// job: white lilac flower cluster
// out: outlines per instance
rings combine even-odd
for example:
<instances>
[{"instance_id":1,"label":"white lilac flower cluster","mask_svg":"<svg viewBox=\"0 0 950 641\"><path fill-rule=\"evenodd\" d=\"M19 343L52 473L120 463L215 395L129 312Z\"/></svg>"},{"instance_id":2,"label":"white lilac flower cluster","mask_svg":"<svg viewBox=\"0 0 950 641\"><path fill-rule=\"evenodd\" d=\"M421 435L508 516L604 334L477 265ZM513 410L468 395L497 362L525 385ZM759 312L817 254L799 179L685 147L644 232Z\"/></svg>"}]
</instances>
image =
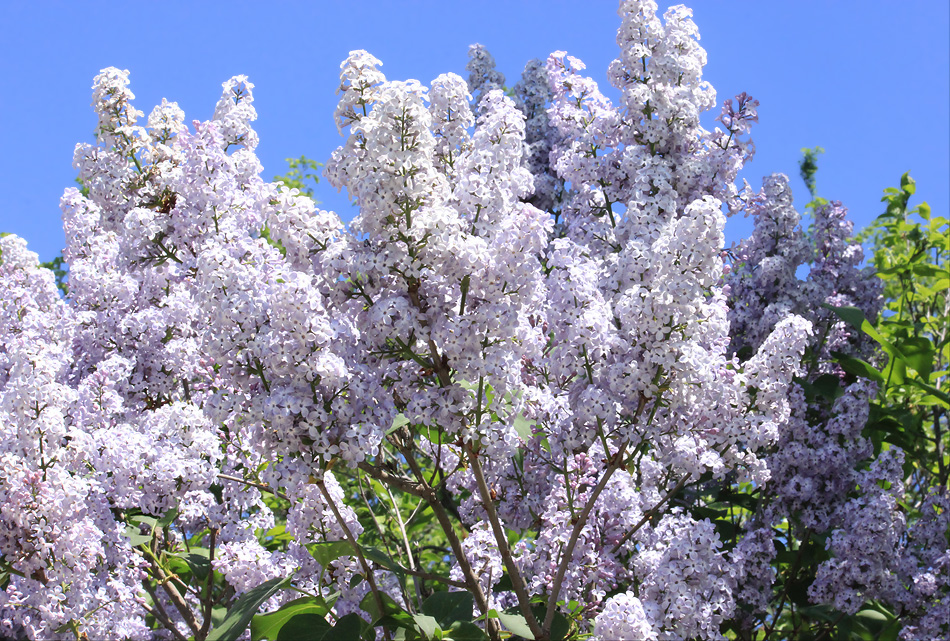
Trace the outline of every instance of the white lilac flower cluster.
<instances>
[{"instance_id":1,"label":"white lilac flower cluster","mask_svg":"<svg viewBox=\"0 0 950 641\"><path fill-rule=\"evenodd\" d=\"M76 310L60 299L51 271L39 267L36 254L27 250L25 241L12 235L0 238L0 346L0 551L3 567L10 576L0 596L0 631L6 635L23 635L39 639L52 638L62 625L96 611L83 628L88 635L102 638L116 634L139 638L147 633L139 602L142 565L113 515L111 465L118 461L108 460L100 471L92 467L89 454L111 459L108 453L91 452L81 444L93 441L99 433L118 427L115 382L106 372L99 374L96 398L91 397L94 372L78 382L74 371L75 345L80 330ZM77 424L73 415L84 410L97 414L89 425Z\"/></svg>"},{"instance_id":2,"label":"white lilac flower cluster","mask_svg":"<svg viewBox=\"0 0 950 641\"><path fill-rule=\"evenodd\" d=\"M163 101L140 127L126 72L109 68L94 79L97 143L77 145L74 159L83 189L68 189L61 200L70 270L68 304L20 238L0 238L0 521L0 567L8 574L0 594L0 634L46 639L64 634L146 639L157 629L176 639L208 635L213 581L198 591L166 572L163 559L204 557L226 603L268 581L290 577L298 591L332 599L334 621L352 612L373 621L368 599L412 609L411 596L391 569L350 549L335 555L320 551L359 542L368 523L356 515L367 495L340 482L354 475L414 497L437 517L452 549L447 581L472 593L478 610L519 607L536 637L548 638L557 606L578 601L584 630L602 639L715 639L740 608L766 608L774 586L772 527L792 512L804 526L829 531L830 560L820 568L812 596L851 611L866 598L901 599L923 630L942 625L925 603L949 561L929 550L948 514L939 496L908 538L894 507L900 459L883 455L862 471L872 452L860 436L871 388L855 383L823 414L809 405L795 378L841 374L827 363L828 351L860 349L819 303L859 305L872 315L876 298L838 205L822 209L815 233L819 249L807 284L795 277L809 253L784 178L772 177L758 196L735 189L736 173L755 150L747 136L759 103L744 94L725 104L716 131L704 130L698 116L715 105L715 90L701 78L706 58L688 8L672 7L661 20L654 2L626 0L620 4L619 56L608 73L621 98L615 106L565 51L529 64L511 99L487 49L472 46L469 83L453 73L423 83L387 80L374 56L358 50L343 61L335 121L346 139L326 167L331 186L347 189L360 211L349 227L292 188L260 179L252 85L243 75L227 80L211 121L188 124L177 104ZM726 545L717 525L693 511L708 484L757 486L775 494L737 545ZM723 205L755 215L757 232L735 252L741 263L723 281ZM536 621L529 609L534 598L548 601L546 621ZM294 597L286 590L266 602L273 609ZM880 553L870 565L857 557L870 548Z\"/></svg>"}]
</instances>

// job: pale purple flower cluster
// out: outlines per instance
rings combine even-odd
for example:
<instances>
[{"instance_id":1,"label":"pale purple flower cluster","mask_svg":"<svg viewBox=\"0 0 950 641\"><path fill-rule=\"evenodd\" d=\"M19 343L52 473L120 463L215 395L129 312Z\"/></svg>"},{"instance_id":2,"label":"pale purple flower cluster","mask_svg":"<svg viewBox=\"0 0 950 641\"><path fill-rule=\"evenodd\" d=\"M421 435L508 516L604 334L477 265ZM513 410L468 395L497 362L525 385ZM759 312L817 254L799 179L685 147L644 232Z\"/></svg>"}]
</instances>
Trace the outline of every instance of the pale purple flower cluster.
<instances>
[{"instance_id":1,"label":"pale purple flower cluster","mask_svg":"<svg viewBox=\"0 0 950 641\"><path fill-rule=\"evenodd\" d=\"M939 613L950 589L933 569L947 564L932 553L920 554L923 548L912 533L923 527L924 519L909 522L900 502L906 500L900 448L880 450L863 434L877 386L864 380L851 383L833 357L839 353L873 360L875 342L842 320L827 307L855 307L873 322L882 305L880 282L864 267L862 246L852 238L852 225L840 203L815 204L810 238L805 238L785 175L767 176L759 193L744 190L733 208L755 216L754 234L733 250L734 265L727 277L732 349L744 360L749 349L764 349L765 338L789 313L800 314L814 324L802 383L785 392L789 418L779 427L777 444L767 460L769 482L762 489L760 508L733 554L745 586L739 596L746 624L772 616L768 608L776 606L769 588L775 580L773 546L805 546L810 537L826 537L829 559L820 564L807 593L815 603L828 604L844 614L854 614L872 600L883 602L911 623L902 634L915 638L937 637L946 617ZM929 545L946 550L947 516L943 509L930 507L939 495L933 495L924 510L931 522L943 521L928 534ZM740 117L735 108L721 120L731 129ZM807 278L798 277L807 265Z\"/></svg>"},{"instance_id":2,"label":"pale purple flower cluster","mask_svg":"<svg viewBox=\"0 0 950 641\"><path fill-rule=\"evenodd\" d=\"M557 217L560 207L560 198L564 188L563 179L558 176L551 166L551 152L558 134L556 129L551 124L547 109L552 96L550 81L543 61L535 59L528 62L519 81L514 87L515 100L519 110L526 116L525 139L526 150L524 162L526 167L534 177L534 191L527 200L540 209L553 213Z\"/></svg>"},{"instance_id":3,"label":"pale purple flower cluster","mask_svg":"<svg viewBox=\"0 0 950 641\"><path fill-rule=\"evenodd\" d=\"M638 639L644 641L657 641L659 638L643 607L641 601L632 592L624 592L611 597L606 601L603 609L594 622L594 630L595 638L601 641L612 641L618 639Z\"/></svg>"},{"instance_id":4,"label":"pale purple flower cluster","mask_svg":"<svg viewBox=\"0 0 950 641\"><path fill-rule=\"evenodd\" d=\"M86 633L103 638L116 632L130 638L142 638L147 634L139 605L141 598L136 586L142 577L141 567L111 510L111 481L92 474L80 441L91 438L87 426L76 421L84 394L73 385L73 344L79 331L76 312L59 297L51 272L40 268L36 254L27 250L25 241L15 236L0 237L0 346L0 536L0 556L10 579L0 595L0 634L50 638L72 620L83 620ZM100 405L107 421L114 416L111 382L104 383Z\"/></svg>"},{"instance_id":5,"label":"pale purple flower cluster","mask_svg":"<svg viewBox=\"0 0 950 641\"><path fill-rule=\"evenodd\" d=\"M260 181L251 84L241 76L226 83L213 120L187 129L178 105L165 102L150 115L148 128L130 129L139 113L131 106L126 73L110 68L97 77L93 98L100 114L99 144L77 146L76 163L85 192L68 189L62 201L70 270L71 306L64 302L17 238L4 240L4 306L12 315L5 329L3 406L20 417L4 440L4 456L30 457L10 462L3 492L21 493L32 486L33 509L22 499L4 500L19 523L8 530L13 542L36 541L36 548L3 555L17 572L4 593L12 626L38 637L73 620L89 636L105 635L96 627L130 618L123 636L145 635L141 595L144 561L122 536L130 514L160 516L174 507L180 516L167 544L172 552L186 533L211 528L221 552L216 565L238 593L278 574L287 576L301 565L300 559L275 557L258 544L256 530L272 528L275 520L256 489L218 480L221 474L241 479L252 469L289 489L311 477L314 458L341 456L355 460L371 453L385 419L373 422L374 392L362 380L351 383L343 355L327 347L333 342L345 348L352 327L326 315L326 303L340 279L333 268L343 227L335 215L315 211L312 202L281 186ZM312 465L260 468L261 457L302 456ZM185 633L188 624L162 595L152 606L164 606L168 623ZM51 598L47 591L68 585L68 599ZM35 522L47 522L57 529L37 532ZM55 487L61 499L55 504L45 497ZM291 518L307 504L301 500L292 507ZM56 534L60 527L72 532L68 539ZM15 348L21 339L32 356ZM83 580L58 575L77 571Z\"/></svg>"},{"instance_id":6,"label":"pale purple flower cluster","mask_svg":"<svg viewBox=\"0 0 950 641\"><path fill-rule=\"evenodd\" d=\"M900 450L888 450L864 472L859 480L860 495L846 502L838 511L837 517L843 522L843 527L832 532L826 546L833 557L819 566L815 581L809 589L809 594L817 602L832 602L839 611L855 614L867 600L878 598L890 601L902 591L896 569L905 522L897 502L903 493L901 489L903 454ZM878 486L887 485L893 489L889 493Z\"/></svg>"},{"instance_id":7,"label":"pale purple flower cluster","mask_svg":"<svg viewBox=\"0 0 950 641\"><path fill-rule=\"evenodd\" d=\"M861 244L853 239L853 222L847 219L847 211L838 200L815 208L813 238L815 255L804 290L806 298L811 304L822 303L836 307L851 306L862 310L867 318L875 320L882 309L881 282L873 277L873 267L863 266L864 252ZM820 347L823 355L828 361L832 351L851 353L863 357L873 352L876 346L872 339L841 321L829 310L816 308L815 323L828 327L824 344Z\"/></svg>"},{"instance_id":8,"label":"pale purple flower cluster","mask_svg":"<svg viewBox=\"0 0 950 641\"><path fill-rule=\"evenodd\" d=\"M538 321L549 335L542 358L525 361L524 413L536 431L517 464L493 459L484 464L489 487L514 499L496 507L506 527L539 532L531 543L520 543L512 550L533 594L545 595L556 584L561 599L592 598L595 602L631 581L681 585L683 590L639 592L640 607L654 615L657 634L718 638L719 624L733 612L735 585L711 527L679 515L683 536L698 536L696 552L674 551L640 521L679 480L735 472L764 483L769 470L757 454L773 444L791 412L786 395L812 331L807 320L787 314L757 355L743 367L730 356L726 301L719 287L723 220L719 199L732 193L719 172L704 165L707 156L724 152L698 124L698 112L710 108L710 89L699 77L704 55L692 39L692 24L683 12L672 11L665 28L644 2L642 11L624 13L623 33L640 34L645 13L653 35L637 51L637 79L618 72L625 62L616 63L612 77L625 96L620 108L613 107L593 81L580 75L583 63L559 51L546 64L553 99L547 115L553 128L551 165L566 186L561 213L566 235L551 242L544 253L546 302ZM461 513L472 525L487 518L475 482L462 471L456 484L472 493ZM608 460L622 448L637 453L637 475L609 469ZM589 501L595 502L585 525L572 537L578 511ZM697 565L675 569L672 555L694 557ZM593 491L607 473L612 475L595 501ZM560 579L559 570L569 545L572 555ZM663 117L685 123L670 128ZM741 158L743 149L730 147L729 153ZM692 571L710 584L697 585ZM488 555L490 540L479 549ZM623 534L641 528L634 538Z\"/></svg>"},{"instance_id":9,"label":"pale purple flower cluster","mask_svg":"<svg viewBox=\"0 0 950 641\"><path fill-rule=\"evenodd\" d=\"M647 615L663 638L679 641L696 638L719 638L720 623L731 615L735 606L734 596L735 582L731 575L728 560L720 549L721 543L712 523L708 520L698 521L673 509L655 527L647 529L642 538L645 550L635 558L635 573L640 583L640 597Z\"/></svg>"},{"instance_id":10,"label":"pale purple flower cluster","mask_svg":"<svg viewBox=\"0 0 950 641\"><path fill-rule=\"evenodd\" d=\"M938 487L926 497L920 508L920 518L911 524L902 543L898 572L904 589L892 597L907 613L908 623L901 632L901 640L920 639L937 640L950 629L950 549L947 542L947 534L950 529L950 496Z\"/></svg>"},{"instance_id":11,"label":"pale purple flower cluster","mask_svg":"<svg viewBox=\"0 0 950 641\"><path fill-rule=\"evenodd\" d=\"M74 160L84 189L68 189L61 199L70 272L68 304L19 238L0 238L0 556L15 571L0 596L2 632L44 639L67 623L78 634L147 638L151 622L179 638L196 635L202 592L174 592L157 559L131 544L145 534L165 554L213 548L209 563L236 597L273 578L291 577L297 589L334 600L333 616L371 616L364 600L384 594L408 609L412 597L395 574L353 552L324 559L313 545L364 539L363 492L346 491L335 474L368 476L448 519L446 503L462 522L448 530L450 582L472 591L480 613L547 600L550 613L574 600L587 618L584 631L602 639L717 639L738 608L765 610L775 577L772 527L792 513L801 527L827 532L831 559L821 567L811 595L850 611L869 598L901 600L922 630L941 625L924 601L945 593L935 579L948 560L929 551L947 514L938 497L909 538L895 507L899 454L878 456L861 436L871 387L853 383L831 407L811 407L794 379L829 372L827 350L855 348L819 303L859 305L871 315L876 301L838 206L821 209L811 254L783 176L767 178L762 194L738 193L734 177L755 150L747 136L759 103L744 94L722 107L722 130L705 131L698 118L715 105L715 90L701 78L706 56L688 9L674 6L660 19L654 1L623 1L618 56L608 75L621 97L614 105L566 51L529 64L511 99L489 53L477 44L470 49L469 82L447 73L431 82L387 80L372 54L356 50L342 63L336 123L346 138L326 167L330 185L346 189L360 211L349 227L292 188L260 179L252 85L243 75L226 82L211 121L187 124L177 104L163 101L139 127L126 72L107 68L95 79L98 143L77 146ZM709 488L745 483L771 494L737 541L727 544L713 522L698 514ZM756 234L735 251L738 263L724 282L723 203L756 216ZM795 271L814 258L811 277L802 284ZM284 592L267 601L271 609L294 597ZM164 515L168 528L149 527Z\"/></svg>"},{"instance_id":12,"label":"pale purple flower cluster","mask_svg":"<svg viewBox=\"0 0 950 641\"><path fill-rule=\"evenodd\" d=\"M745 214L753 216L755 226L753 235L742 241L734 251L734 265L727 277L730 299L730 327L733 339L733 348L737 351L747 345L756 349L779 320L790 313L801 313L807 308L797 274L797 269L809 259L809 248L801 227L801 217L792 204L792 196L787 177L780 174L774 174L763 179L763 189L757 194L748 193L745 203Z\"/></svg>"},{"instance_id":13,"label":"pale purple flower cluster","mask_svg":"<svg viewBox=\"0 0 950 641\"><path fill-rule=\"evenodd\" d=\"M474 44L469 47L469 61L465 68L469 73L468 85L475 96L476 105L480 105L483 97L493 90L502 90L505 84L505 76L497 70L494 58L482 44Z\"/></svg>"},{"instance_id":14,"label":"pale purple flower cluster","mask_svg":"<svg viewBox=\"0 0 950 641\"><path fill-rule=\"evenodd\" d=\"M801 226L801 216L794 208L787 176L774 174L763 179L762 191L754 193L747 187L738 199L737 210L754 217L753 235L743 241L733 250L733 264L727 277L734 350L739 351L743 346L757 347L780 319L792 312L813 321L820 339L816 347L820 354L823 371L830 371L831 351L853 352L862 356L871 348L870 339L850 328L822 305L858 307L870 320L876 318L882 306L881 287L869 267L862 267L864 249L852 237L853 224L846 217L847 211L837 202L814 207L814 225L811 239L806 238ZM807 264L808 274L806 280L799 280L798 272Z\"/></svg>"}]
</instances>

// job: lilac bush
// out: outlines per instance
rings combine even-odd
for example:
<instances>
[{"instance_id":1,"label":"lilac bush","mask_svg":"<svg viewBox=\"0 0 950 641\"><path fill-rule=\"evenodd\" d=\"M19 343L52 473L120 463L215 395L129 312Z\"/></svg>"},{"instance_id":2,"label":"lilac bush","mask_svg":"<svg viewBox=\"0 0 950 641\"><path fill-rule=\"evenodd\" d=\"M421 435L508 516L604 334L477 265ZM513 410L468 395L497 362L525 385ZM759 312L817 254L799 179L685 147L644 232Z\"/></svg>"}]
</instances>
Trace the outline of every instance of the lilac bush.
<instances>
[{"instance_id":1,"label":"lilac bush","mask_svg":"<svg viewBox=\"0 0 950 641\"><path fill-rule=\"evenodd\" d=\"M785 177L769 177L761 193L735 187L737 172L755 151L748 134L759 104L745 93L724 103L716 130L704 130L699 116L716 105L716 91L701 78L706 56L688 9L674 6L661 20L652 1L621 2L620 54L607 75L620 96L615 105L564 51L528 65L510 97L487 49L472 46L469 81L448 73L431 82L387 80L372 54L356 50L342 64L336 123L345 139L325 169L330 185L349 192L360 212L349 225L287 185L260 178L252 84L243 75L227 80L211 121L187 123L177 104L163 101L141 125L126 72L107 68L93 81L98 139L75 149L81 189L68 188L61 200L69 266L68 300L19 237L0 238L0 496L0 631L13 638L276 639L282 628L368 638L698 639L789 637L794 614L828 625L787 594L803 570L786 555L808 551L807 599L845 617L873 601L939 636L936 602L947 595L945 537L948 516L946 494L931 493L920 518L908 519L898 508L904 492L900 449L876 446L861 435L873 386L841 369L834 354L873 358L872 345L831 309L848 306L876 317L880 299L838 204L817 211L813 244L803 235ZM724 249L725 210L754 215L755 234L729 254Z\"/></svg>"}]
</instances>

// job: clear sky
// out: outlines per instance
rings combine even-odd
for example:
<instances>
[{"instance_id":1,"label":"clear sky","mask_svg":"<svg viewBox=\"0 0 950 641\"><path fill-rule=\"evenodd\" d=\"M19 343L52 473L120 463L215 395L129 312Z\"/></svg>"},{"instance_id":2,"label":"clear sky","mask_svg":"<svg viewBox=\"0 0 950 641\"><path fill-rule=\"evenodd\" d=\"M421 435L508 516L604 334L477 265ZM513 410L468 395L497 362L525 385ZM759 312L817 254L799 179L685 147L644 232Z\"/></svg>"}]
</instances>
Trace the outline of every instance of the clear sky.
<instances>
[{"instance_id":1,"label":"clear sky","mask_svg":"<svg viewBox=\"0 0 950 641\"><path fill-rule=\"evenodd\" d=\"M58 203L64 188L73 185L72 152L77 141L91 141L96 119L89 105L93 77L107 65L129 69L137 107L147 114L164 97L179 103L189 120L210 118L225 79L243 73L253 81L261 142L258 151L268 179L286 170L285 158L303 154L323 162L341 142L332 119L340 63L353 49L366 49L383 61L387 78L430 81L444 71L465 75L468 44L479 42L487 46L513 86L527 61L563 49L584 61L591 76L607 89L606 68L616 55L617 3L606 0L482 0L478 2L370 0L289 2L195 1L129 2L0 0L0 123L0 230L24 236L43 261L53 258L64 245ZM947 215L950 178L950 22L946 0L772 0L693 0L694 13L709 60L704 77L716 87L720 101L745 90L760 101L760 124L752 131L758 154L742 175L757 188L763 175L780 171L790 175L800 209L809 198L796 168L802 147L825 147L819 163L819 195L843 201L860 227L881 213L880 195L908 170L918 182L918 195L942 215ZM346 197L323 183L317 194L323 206L351 219L353 211ZM749 230L732 220L726 234L734 241Z\"/></svg>"}]
</instances>

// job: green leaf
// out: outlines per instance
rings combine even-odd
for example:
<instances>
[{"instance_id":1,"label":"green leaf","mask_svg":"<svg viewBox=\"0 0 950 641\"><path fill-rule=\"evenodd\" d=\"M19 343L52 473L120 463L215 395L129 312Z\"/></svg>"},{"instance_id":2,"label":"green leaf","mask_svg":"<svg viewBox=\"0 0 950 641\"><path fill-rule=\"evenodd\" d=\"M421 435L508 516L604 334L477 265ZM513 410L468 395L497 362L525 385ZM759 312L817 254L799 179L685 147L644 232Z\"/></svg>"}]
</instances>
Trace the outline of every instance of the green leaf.
<instances>
[{"instance_id":1,"label":"green leaf","mask_svg":"<svg viewBox=\"0 0 950 641\"><path fill-rule=\"evenodd\" d=\"M372 616L374 622L377 622L386 617L392 617L399 621L405 621L402 615L406 612L390 596L382 592L378 594L382 602L383 609L382 613L376 601L376 597L371 590L366 595L360 603L360 607L366 612Z\"/></svg>"},{"instance_id":2,"label":"green leaf","mask_svg":"<svg viewBox=\"0 0 950 641\"><path fill-rule=\"evenodd\" d=\"M178 515L179 511L177 507L178 506L168 509L164 514L156 523L156 528L162 529L170 526Z\"/></svg>"},{"instance_id":3,"label":"green leaf","mask_svg":"<svg viewBox=\"0 0 950 641\"><path fill-rule=\"evenodd\" d=\"M251 622L251 641L259 641L263 639L273 640L278 638L281 629L297 616L309 614L311 623L317 625L311 616L316 616L323 620L327 629L331 626L323 619L329 611L330 607L325 600L319 597L302 597L284 604L281 608L270 614L255 616Z\"/></svg>"},{"instance_id":4,"label":"green leaf","mask_svg":"<svg viewBox=\"0 0 950 641\"><path fill-rule=\"evenodd\" d=\"M421 606L422 612L434 618L443 629L449 628L454 622L463 621L471 621L473 617L474 603L473 596L468 592L443 592L433 593Z\"/></svg>"},{"instance_id":5,"label":"green leaf","mask_svg":"<svg viewBox=\"0 0 950 641\"><path fill-rule=\"evenodd\" d=\"M947 409L950 409L950 394L944 392L933 386L915 379L912 379L908 382L927 392L936 400L938 404Z\"/></svg>"},{"instance_id":6,"label":"green leaf","mask_svg":"<svg viewBox=\"0 0 950 641\"><path fill-rule=\"evenodd\" d=\"M910 337L900 341L896 347L903 356L905 363L916 371L925 382L929 382L933 366L934 348L930 340L924 337Z\"/></svg>"},{"instance_id":7,"label":"green leaf","mask_svg":"<svg viewBox=\"0 0 950 641\"><path fill-rule=\"evenodd\" d=\"M810 402L815 402L819 396L830 401L834 401L844 393L840 385L840 381L837 376L830 374L826 374L819 377L813 382L797 377L794 378L795 382L803 388L806 398Z\"/></svg>"},{"instance_id":8,"label":"green leaf","mask_svg":"<svg viewBox=\"0 0 950 641\"><path fill-rule=\"evenodd\" d=\"M275 551L285 548L283 547L295 538L286 531L286 524L281 523L257 536L263 546L270 551Z\"/></svg>"},{"instance_id":9,"label":"green leaf","mask_svg":"<svg viewBox=\"0 0 950 641\"><path fill-rule=\"evenodd\" d=\"M373 630L360 616L355 613L351 613L339 619L333 627L328 630L320 637L318 637L319 641L357 641L365 638L364 632L368 629Z\"/></svg>"},{"instance_id":10,"label":"green leaf","mask_svg":"<svg viewBox=\"0 0 950 641\"><path fill-rule=\"evenodd\" d=\"M906 432L906 428L894 418L889 416L886 416L878 420L870 421L866 428L873 440L884 441L900 447L905 450L913 449L913 440Z\"/></svg>"},{"instance_id":11,"label":"green leaf","mask_svg":"<svg viewBox=\"0 0 950 641\"><path fill-rule=\"evenodd\" d=\"M212 622L212 626L219 626L223 622L227 615L228 609L223 606L219 605L213 607L211 615Z\"/></svg>"},{"instance_id":12,"label":"green leaf","mask_svg":"<svg viewBox=\"0 0 950 641\"><path fill-rule=\"evenodd\" d=\"M882 373L886 381L891 385L895 386L904 384L906 377L906 364L904 360L900 358L896 358L892 357Z\"/></svg>"},{"instance_id":13,"label":"green leaf","mask_svg":"<svg viewBox=\"0 0 950 641\"><path fill-rule=\"evenodd\" d=\"M409 419L403 414L399 412L395 418L391 427L386 433L390 434L394 432L403 426L409 424Z\"/></svg>"},{"instance_id":14,"label":"green leaf","mask_svg":"<svg viewBox=\"0 0 950 641\"><path fill-rule=\"evenodd\" d=\"M412 617L419 630L427 640L442 639L442 630L435 618L425 614L416 614Z\"/></svg>"},{"instance_id":15,"label":"green leaf","mask_svg":"<svg viewBox=\"0 0 950 641\"><path fill-rule=\"evenodd\" d=\"M136 523L132 523L127 526L125 533L129 540L132 547L136 547L140 545L147 544L152 540L152 534L141 534L139 531L139 525Z\"/></svg>"},{"instance_id":16,"label":"green leaf","mask_svg":"<svg viewBox=\"0 0 950 641\"><path fill-rule=\"evenodd\" d=\"M710 507L698 506L691 509L690 512L694 518L699 520L706 519L713 521L726 515L729 511L722 509L718 509Z\"/></svg>"},{"instance_id":17,"label":"green leaf","mask_svg":"<svg viewBox=\"0 0 950 641\"><path fill-rule=\"evenodd\" d=\"M289 583L289 578L276 577L248 591L235 601L222 622L212 630L208 636L206 641L236 641L247 628L253 617L261 605Z\"/></svg>"},{"instance_id":18,"label":"green leaf","mask_svg":"<svg viewBox=\"0 0 950 641\"><path fill-rule=\"evenodd\" d=\"M331 625L326 621L324 617L314 613L303 613L295 616L288 621L280 630L275 641L303 641L308 639L312 639L316 640L324 638L327 632L331 629Z\"/></svg>"},{"instance_id":19,"label":"green leaf","mask_svg":"<svg viewBox=\"0 0 950 641\"><path fill-rule=\"evenodd\" d=\"M169 555L182 559L188 566L195 578L201 581L206 579L211 568L210 557L209 551L205 548L193 548L191 552L185 553L178 553Z\"/></svg>"},{"instance_id":20,"label":"green leaf","mask_svg":"<svg viewBox=\"0 0 950 641\"><path fill-rule=\"evenodd\" d=\"M484 631L475 624L468 621L456 621L447 632L446 636L454 641L484 641L488 638Z\"/></svg>"},{"instance_id":21,"label":"green leaf","mask_svg":"<svg viewBox=\"0 0 950 641\"><path fill-rule=\"evenodd\" d=\"M713 522L717 533L718 533L721 540L726 541L730 541L734 539L738 530L737 526L729 520L717 520Z\"/></svg>"},{"instance_id":22,"label":"green leaf","mask_svg":"<svg viewBox=\"0 0 950 641\"><path fill-rule=\"evenodd\" d=\"M520 614L508 613L498 613L499 619L504 626L513 633L524 638L529 639L533 638L534 636L524 616Z\"/></svg>"},{"instance_id":23,"label":"green leaf","mask_svg":"<svg viewBox=\"0 0 950 641\"><path fill-rule=\"evenodd\" d=\"M916 189L915 182L910 176L909 173L905 173L901 178L901 183L900 181L901 188L906 194L910 195L914 194Z\"/></svg>"},{"instance_id":24,"label":"green leaf","mask_svg":"<svg viewBox=\"0 0 950 641\"><path fill-rule=\"evenodd\" d=\"M571 628L571 624L565 616L559 612L556 612L553 619L552 624L551 635L552 641L564 641L570 632Z\"/></svg>"},{"instance_id":25,"label":"green leaf","mask_svg":"<svg viewBox=\"0 0 950 641\"><path fill-rule=\"evenodd\" d=\"M824 398L832 401L843 395L843 391L838 376L831 374L824 374L816 379L813 384L816 392Z\"/></svg>"},{"instance_id":26,"label":"green leaf","mask_svg":"<svg viewBox=\"0 0 950 641\"><path fill-rule=\"evenodd\" d=\"M366 558L374 561L382 567L400 575L406 575L406 569L398 563L393 560L390 556L378 548L370 547L363 547L363 553Z\"/></svg>"},{"instance_id":27,"label":"green leaf","mask_svg":"<svg viewBox=\"0 0 950 641\"><path fill-rule=\"evenodd\" d=\"M860 359L855 358L841 352L832 351L831 354L836 360L845 372L857 376L867 378L879 383L883 384L885 381L884 375L868 363Z\"/></svg>"},{"instance_id":28,"label":"green leaf","mask_svg":"<svg viewBox=\"0 0 950 641\"><path fill-rule=\"evenodd\" d=\"M513 425L517 433L525 442L529 442L533 436L533 431L534 423L530 421L520 414L515 417Z\"/></svg>"},{"instance_id":29,"label":"green leaf","mask_svg":"<svg viewBox=\"0 0 950 641\"><path fill-rule=\"evenodd\" d=\"M946 270L930 264L921 263L917 263L912 266L912 271L916 276L938 278L946 275Z\"/></svg>"},{"instance_id":30,"label":"green leaf","mask_svg":"<svg viewBox=\"0 0 950 641\"><path fill-rule=\"evenodd\" d=\"M157 518L145 515L138 514L129 517L129 522L138 525L145 525L150 528L154 528L157 522Z\"/></svg>"},{"instance_id":31,"label":"green leaf","mask_svg":"<svg viewBox=\"0 0 950 641\"><path fill-rule=\"evenodd\" d=\"M863 610L858 612L855 616L859 618L874 622L881 623L887 622L889 619L885 614L874 610Z\"/></svg>"},{"instance_id":32,"label":"green leaf","mask_svg":"<svg viewBox=\"0 0 950 641\"><path fill-rule=\"evenodd\" d=\"M863 311L859 308L848 306L836 307L823 302L822 307L828 309L834 313L842 320L859 330L863 331L884 347L885 351L892 356L897 356L895 347L871 325L866 319Z\"/></svg>"},{"instance_id":33,"label":"green leaf","mask_svg":"<svg viewBox=\"0 0 950 641\"><path fill-rule=\"evenodd\" d=\"M858 612L855 616L855 619L871 632L874 641L891 641L896 640L900 627L897 623L896 617L878 604L878 609L867 608Z\"/></svg>"},{"instance_id":34,"label":"green leaf","mask_svg":"<svg viewBox=\"0 0 950 641\"><path fill-rule=\"evenodd\" d=\"M346 541L325 541L306 545L307 549L317 562L324 568L328 567L331 562L341 557L353 555L353 547Z\"/></svg>"}]
</instances>

